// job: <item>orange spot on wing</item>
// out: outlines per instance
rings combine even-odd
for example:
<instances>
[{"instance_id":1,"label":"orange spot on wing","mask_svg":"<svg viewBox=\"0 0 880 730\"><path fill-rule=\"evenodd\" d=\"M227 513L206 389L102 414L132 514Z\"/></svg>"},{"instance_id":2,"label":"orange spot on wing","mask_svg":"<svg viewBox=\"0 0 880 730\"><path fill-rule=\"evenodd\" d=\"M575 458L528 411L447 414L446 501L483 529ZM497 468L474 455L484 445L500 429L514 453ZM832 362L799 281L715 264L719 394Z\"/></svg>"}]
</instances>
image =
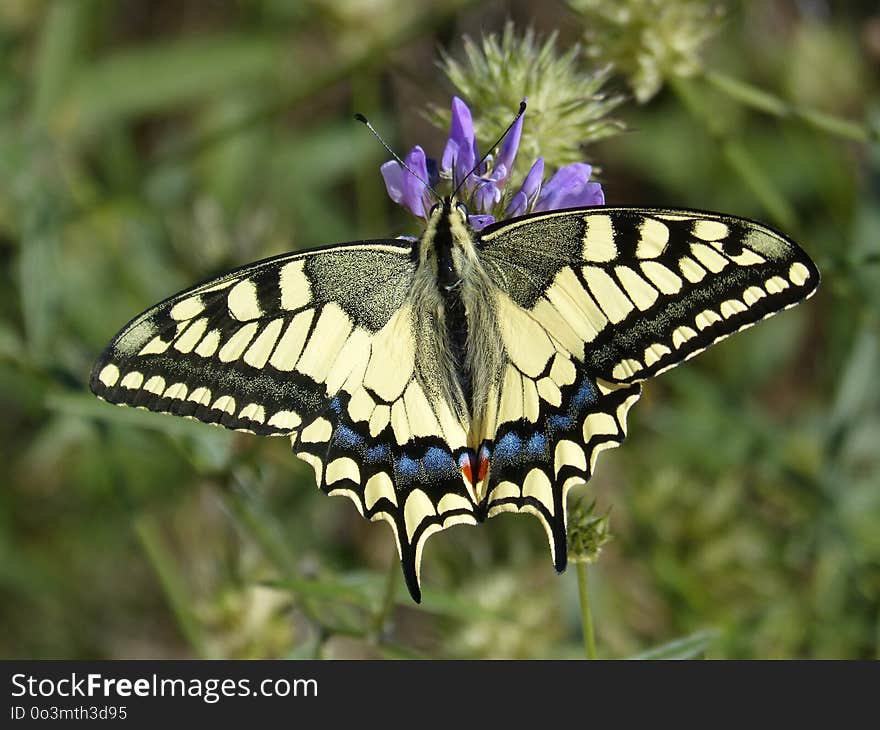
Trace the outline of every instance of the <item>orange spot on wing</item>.
<instances>
[{"instance_id":1,"label":"orange spot on wing","mask_svg":"<svg viewBox=\"0 0 880 730\"><path fill-rule=\"evenodd\" d=\"M477 481L482 482L485 478L488 472L489 460L488 456L485 452L485 450L481 450L478 471Z\"/></svg>"},{"instance_id":2,"label":"orange spot on wing","mask_svg":"<svg viewBox=\"0 0 880 730\"><path fill-rule=\"evenodd\" d=\"M466 454L464 454L460 457L459 462L461 471L464 477L471 486L474 484L473 475L470 457Z\"/></svg>"}]
</instances>

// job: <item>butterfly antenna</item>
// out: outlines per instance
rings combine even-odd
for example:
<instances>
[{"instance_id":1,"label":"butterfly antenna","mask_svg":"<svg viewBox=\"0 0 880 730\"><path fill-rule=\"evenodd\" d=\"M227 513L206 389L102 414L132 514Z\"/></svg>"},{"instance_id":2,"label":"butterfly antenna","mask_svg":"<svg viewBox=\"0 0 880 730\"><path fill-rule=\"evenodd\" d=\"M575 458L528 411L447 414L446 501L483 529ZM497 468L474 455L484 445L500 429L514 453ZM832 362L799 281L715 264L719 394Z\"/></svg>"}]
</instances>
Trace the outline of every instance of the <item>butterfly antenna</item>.
<instances>
[{"instance_id":1,"label":"butterfly antenna","mask_svg":"<svg viewBox=\"0 0 880 730\"><path fill-rule=\"evenodd\" d=\"M504 139L525 111L527 106L527 102L524 98L520 104L517 114L503 133L494 144L490 146L487 152L473 167L458 184L453 193L453 197L455 197L464 184L481 166Z\"/></svg>"},{"instance_id":2,"label":"butterfly antenna","mask_svg":"<svg viewBox=\"0 0 880 730\"><path fill-rule=\"evenodd\" d=\"M426 179L424 179L408 166L393 149L389 146L364 115L358 113L354 115L356 120L364 124L393 158L397 162L414 177L422 183L430 193L434 195L438 201L442 202L442 198Z\"/></svg>"}]
</instances>

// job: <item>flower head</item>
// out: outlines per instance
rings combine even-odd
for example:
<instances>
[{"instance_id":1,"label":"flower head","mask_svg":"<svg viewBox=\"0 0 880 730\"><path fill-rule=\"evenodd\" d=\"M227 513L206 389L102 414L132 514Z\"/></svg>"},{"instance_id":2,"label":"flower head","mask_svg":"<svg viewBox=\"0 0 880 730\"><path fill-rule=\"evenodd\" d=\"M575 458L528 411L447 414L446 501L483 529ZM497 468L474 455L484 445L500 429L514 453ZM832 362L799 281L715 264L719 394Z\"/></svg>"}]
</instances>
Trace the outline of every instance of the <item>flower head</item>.
<instances>
[{"instance_id":1,"label":"flower head","mask_svg":"<svg viewBox=\"0 0 880 730\"><path fill-rule=\"evenodd\" d=\"M478 230L500 219L554 209L605 204L600 184L589 181L593 170L589 164L577 162L561 166L544 185L545 160L541 157L534 161L518 189L511 191L508 185L515 176L516 161L523 132L525 114L519 116L501 142L496 156L489 155L482 161L476 141L472 116L469 108L463 100L455 96L452 102L450 132L440 160L438 181L448 181L452 190L458 189L458 196L471 212L468 219L470 226ZM422 148L416 145L404 159L411 173L394 160L383 163L381 170L389 196L418 218L427 219L432 205L432 195L425 183L435 183L428 171L436 167L436 162L426 157Z\"/></svg>"},{"instance_id":2,"label":"flower head","mask_svg":"<svg viewBox=\"0 0 880 730\"><path fill-rule=\"evenodd\" d=\"M612 539L608 514L600 516L595 513L595 502L587 505L580 501L571 512L568 523L568 544L569 558L572 562L595 563L604 545Z\"/></svg>"},{"instance_id":3,"label":"flower head","mask_svg":"<svg viewBox=\"0 0 880 730\"><path fill-rule=\"evenodd\" d=\"M463 43L463 60L444 54L439 65L460 95L472 102L478 139L485 139L508 124L510 111L525 94L529 101L529 121L519 141L523 156L512 172L523 176L536 156L543 156L548 166L554 168L583 160L583 147L623 130L624 125L608 116L623 100L622 95L605 92L604 86L610 75L610 67L584 71L579 45L561 52L557 47L555 33L543 39L530 29L518 34L512 22L508 22L501 34L488 34L477 41L465 36ZM445 108L433 108L427 113L432 122L442 127L450 122L450 114Z\"/></svg>"},{"instance_id":4,"label":"flower head","mask_svg":"<svg viewBox=\"0 0 880 730\"><path fill-rule=\"evenodd\" d=\"M569 6L583 17L589 55L599 62L613 65L627 80L639 102L645 103L658 92L667 78L692 76L699 72L703 65L701 55L705 44L719 29L722 10L718 3L705 0L568 0Z\"/></svg>"}]
</instances>

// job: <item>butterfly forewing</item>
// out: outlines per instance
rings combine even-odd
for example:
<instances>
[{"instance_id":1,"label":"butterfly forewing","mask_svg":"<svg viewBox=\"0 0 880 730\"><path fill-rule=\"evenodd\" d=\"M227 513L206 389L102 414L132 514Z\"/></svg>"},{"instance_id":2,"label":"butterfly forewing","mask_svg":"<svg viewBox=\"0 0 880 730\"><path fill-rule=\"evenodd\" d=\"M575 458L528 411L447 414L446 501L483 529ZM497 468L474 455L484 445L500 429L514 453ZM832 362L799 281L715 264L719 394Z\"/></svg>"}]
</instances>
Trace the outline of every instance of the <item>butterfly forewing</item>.
<instances>
[{"instance_id":1,"label":"butterfly forewing","mask_svg":"<svg viewBox=\"0 0 880 730\"><path fill-rule=\"evenodd\" d=\"M186 416L232 428L264 434L289 434L323 408L346 379L345 363L338 360L340 353L349 354L358 343L366 343L390 318L407 296L413 269L409 245L388 241L282 256L248 266L178 294L144 312L125 327L110 344L93 369L90 386L97 395L113 403Z\"/></svg>"},{"instance_id":2,"label":"butterfly forewing","mask_svg":"<svg viewBox=\"0 0 880 730\"><path fill-rule=\"evenodd\" d=\"M482 258L497 284L552 335L585 363L591 376L621 383L640 381L676 365L723 338L810 296L819 284L819 273L809 257L792 241L760 224L734 217L693 211L625 208L595 208L538 214L488 228L480 240Z\"/></svg>"}]
</instances>

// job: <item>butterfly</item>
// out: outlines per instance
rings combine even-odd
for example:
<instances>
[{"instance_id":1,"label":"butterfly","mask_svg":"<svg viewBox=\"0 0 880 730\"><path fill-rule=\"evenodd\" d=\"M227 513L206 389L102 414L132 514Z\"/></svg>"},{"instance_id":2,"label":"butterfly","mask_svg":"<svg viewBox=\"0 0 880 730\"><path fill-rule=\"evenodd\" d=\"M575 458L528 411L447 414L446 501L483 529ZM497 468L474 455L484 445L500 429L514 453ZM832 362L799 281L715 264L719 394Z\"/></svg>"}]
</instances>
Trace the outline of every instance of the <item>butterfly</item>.
<instances>
[{"instance_id":1,"label":"butterfly","mask_svg":"<svg viewBox=\"0 0 880 730\"><path fill-rule=\"evenodd\" d=\"M642 382L677 365L724 338L809 297L819 285L819 270L797 244L759 223L727 215L687 210L622 207L577 208L530 214L474 230L468 226L466 208L450 195L433 207L421 238L359 241L283 255L245 266L170 297L139 315L121 330L92 369L90 389L107 402L188 417L240 431L289 438L295 454L313 467L317 484L324 493L348 496L366 519L386 521L392 528L409 592L419 602L421 554L428 536L456 524L476 524L504 512L529 512L543 524L556 570L566 567L566 497L571 488L590 480L599 452L623 443L628 411L640 396Z\"/></svg>"}]
</instances>

